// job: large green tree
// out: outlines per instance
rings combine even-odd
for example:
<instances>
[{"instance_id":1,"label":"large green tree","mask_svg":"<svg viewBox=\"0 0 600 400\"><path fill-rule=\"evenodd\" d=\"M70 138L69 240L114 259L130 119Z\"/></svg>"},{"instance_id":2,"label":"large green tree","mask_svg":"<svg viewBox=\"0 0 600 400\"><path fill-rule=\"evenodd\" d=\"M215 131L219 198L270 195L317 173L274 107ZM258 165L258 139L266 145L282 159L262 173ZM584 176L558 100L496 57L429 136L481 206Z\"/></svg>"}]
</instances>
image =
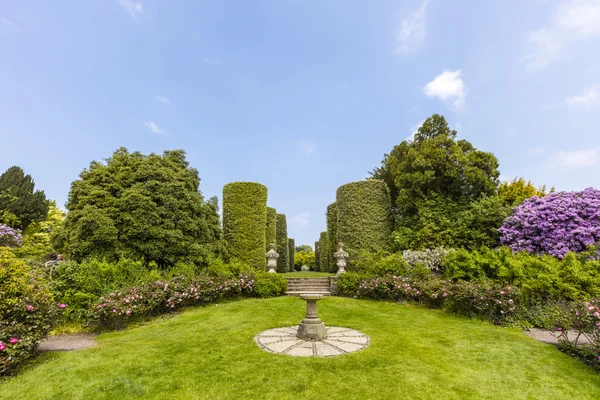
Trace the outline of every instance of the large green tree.
<instances>
[{"instance_id":1,"label":"large green tree","mask_svg":"<svg viewBox=\"0 0 600 400\"><path fill-rule=\"evenodd\" d=\"M35 191L35 184L33 178L29 175L25 175L24 171L18 166L12 166L0 176L0 219L5 223L18 228L25 229L33 222L39 222L43 220L47 217L49 206L44 191Z\"/></svg>"},{"instance_id":2,"label":"large green tree","mask_svg":"<svg viewBox=\"0 0 600 400\"><path fill-rule=\"evenodd\" d=\"M480 208L474 204L482 199L497 196L499 171L497 158L491 153L478 150L467 140L456 138L457 132L450 129L444 117L435 113L424 122L415 135L414 140L403 141L384 157L380 167L371 172L371 178L384 180L390 189L396 222L396 241L400 248L421 248L433 245L449 245L464 246L465 239L457 239L456 221L458 213L464 213L464 225L481 226L472 221L473 213L477 215ZM506 211L500 202L487 202L484 207L497 206L503 209L493 211L495 216L503 215ZM459 234L464 238L472 236L481 238L481 234L471 235ZM465 211L472 207L476 207L470 215Z\"/></svg>"},{"instance_id":3,"label":"large green tree","mask_svg":"<svg viewBox=\"0 0 600 400\"><path fill-rule=\"evenodd\" d=\"M68 213L60 233L55 239L55 245L77 261L88 257L117 258L124 256L156 263L163 268L169 267L180 261L186 261L200 263L221 247L221 233L215 199L205 201L199 190L200 179L197 170L189 166L183 150L166 151L161 155L154 154L144 155L138 152L131 153L125 148L119 148L103 163L94 161L80 174L80 178L72 183L67 204Z\"/></svg>"}]
</instances>

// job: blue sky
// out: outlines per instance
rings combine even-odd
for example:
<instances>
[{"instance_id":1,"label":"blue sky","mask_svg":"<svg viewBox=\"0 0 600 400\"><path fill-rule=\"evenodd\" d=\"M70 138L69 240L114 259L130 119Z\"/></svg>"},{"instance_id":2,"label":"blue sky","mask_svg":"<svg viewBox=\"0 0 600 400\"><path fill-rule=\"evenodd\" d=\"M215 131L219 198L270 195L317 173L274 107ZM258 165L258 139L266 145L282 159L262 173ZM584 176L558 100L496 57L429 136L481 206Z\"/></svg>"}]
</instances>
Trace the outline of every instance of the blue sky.
<instances>
[{"instance_id":1,"label":"blue sky","mask_svg":"<svg viewBox=\"0 0 600 400\"><path fill-rule=\"evenodd\" d=\"M200 188L205 197L220 196L224 184L233 181L259 181L269 188L269 204L287 215L289 236L311 245L325 227L325 209L335 198L335 191L341 184L365 178L391 148L411 135L425 118L436 112L444 115L459 134L480 149L496 153L504 180L522 176L538 185L556 186L557 190L580 190L588 186L600 187L600 0L542 1L375 1L200 1L114 0L64 1L0 0L0 171L17 164L34 177L37 187L63 205L72 182L91 161L104 159L120 146L146 153L183 148L192 166L198 169L202 180Z\"/></svg>"}]
</instances>

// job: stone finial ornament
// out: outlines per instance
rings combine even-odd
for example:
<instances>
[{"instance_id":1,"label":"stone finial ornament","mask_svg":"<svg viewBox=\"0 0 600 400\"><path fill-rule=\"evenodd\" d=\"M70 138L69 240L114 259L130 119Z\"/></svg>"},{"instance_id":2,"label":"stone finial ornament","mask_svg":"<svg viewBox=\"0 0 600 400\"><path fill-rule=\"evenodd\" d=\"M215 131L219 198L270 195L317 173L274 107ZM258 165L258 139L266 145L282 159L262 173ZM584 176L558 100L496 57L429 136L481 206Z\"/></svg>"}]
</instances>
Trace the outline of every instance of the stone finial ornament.
<instances>
[{"instance_id":1,"label":"stone finial ornament","mask_svg":"<svg viewBox=\"0 0 600 400\"><path fill-rule=\"evenodd\" d=\"M346 259L350 256L347 252L343 250L343 243L339 242L341 243L338 243L338 249L333 255L335 259L336 257L336 264L338 268L338 270L336 274L336 276L338 276L343 273L345 273Z\"/></svg>"},{"instance_id":2,"label":"stone finial ornament","mask_svg":"<svg viewBox=\"0 0 600 400\"><path fill-rule=\"evenodd\" d=\"M274 250L276 245L272 243L269 245L270 249L265 255L267 259L267 267L269 268L268 272L271 273L276 273L277 261L278 257L279 259L279 254Z\"/></svg>"}]
</instances>

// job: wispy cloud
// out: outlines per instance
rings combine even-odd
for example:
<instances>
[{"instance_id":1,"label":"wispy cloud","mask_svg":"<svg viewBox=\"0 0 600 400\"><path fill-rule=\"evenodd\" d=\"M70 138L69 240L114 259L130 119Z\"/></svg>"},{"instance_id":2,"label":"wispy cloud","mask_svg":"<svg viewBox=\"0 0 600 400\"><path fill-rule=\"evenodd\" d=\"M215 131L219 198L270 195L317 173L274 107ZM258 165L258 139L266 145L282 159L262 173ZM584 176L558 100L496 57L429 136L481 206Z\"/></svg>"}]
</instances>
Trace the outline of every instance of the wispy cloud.
<instances>
[{"instance_id":1,"label":"wispy cloud","mask_svg":"<svg viewBox=\"0 0 600 400\"><path fill-rule=\"evenodd\" d=\"M408 136L405 140L409 141L413 141L416 133L417 133L419 128L422 126L425 121L426 120L422 120L422 121L415 125L409 129L409 132L411 132L410 136Z\"/></svg>"},{"instance_id":2,"label":"wispy cloud","mask_svg":"<svg viewBox=\"0 0 600 400\"><path fill-rule=\"evenodd\" d=\"M163 135L167 133L166 132L164 129L160 128L158 124L153 121L149 120L145 122L143 124L151 130L151 132Z\"/></svg>"},{"instance_id":3,"label":"wispy cloud","mask_svg":"<svg viewBox=\"0 0 600 400\"><path fill-rule=\"evenodd\" d=\"M17 27L17 24L3 17L0 17L0 23L1 23L6 26L15 27Z\"/></svg>"},{"instance_id":4,"label":"wispy cloud","mask_svg":"<svg viewBox=\"0 0 600 400\"><path fill-rule=\"evenodd\" d=\"M159 102L163 103L167 104L165 103L170 103L170 99L166 97L160 96L156 96L156 100Z\"/></svg>"},{"instance_id":5,"label":"wispy cloud","mask_svg":"<svg viewBox=\"0 0 600 400\"><path fill-rule=\"evenodd\" d=\"M561 169L571 169L588 168L600 165L600 147L588 148L579 150L567 151L561 151L555 154L548 162L553 167Z\"/></svg>"},{"instance_id":6,"label":"wispy cloud","mask_svg":"<svg viewBox=\"0 0 600 400\"><path fill-rule=\"evenodd\" d=\"M142 4L141 2L136 2L129 0L117 0L117 3L125 10L129 13L132 18L136 21L138 20L138 15L143 13L143 9Z\"/></svg>"},{"instance_id":7,"label":"wispy cloud","mask_svg":"<svg viewBox=\"0 0 600 400\"><path fill-rule=\"evenodd\" d=\"M316 151L316 146L314 143L305 141L306 142L301 142L301 147L305 154L310 155L314 154Z\"/></svg>"},{"instance_id":8,"label":"wispy cloud","mask_svg":"<svg viewBox=\"0 0 600 400\"><path fill-rule=\"evenodd\" d=\"M428 97L437 98L448 104L455 109L464 109L466 102L466 93L467 89L462 79L461 75L462 71L458 70L454 71L444 70L441 74L435 77L431 82L427 83L423 89L424 92Z\"/></svg>"},{"instance_id":9,"label":"wispy cloud","mask_svg":"<svg viewBox=\"0 0 600 400\"><path fill-rule=\"evenodd\" d=\"M298 223L302 225L307 225L310 221L311 213L309 212L303 212L299 214L294 216L293 215L293 220Z\"/></svg>"},{"instance_id":10,"label":"wispy cloud","mask_svg":"<svg viewBox=\"0 0 600 400\"><path fill-rule=\"evenodd\" d=\"M575 108L582 107L586 109L591 109L600 106L600 85L594 85L584 90L582 94L578 96L570 96L566 98L565 103L571 108Z\"/></svg>"},{"instance_id":11,"label":"wispy cloud","mask_svg":"<svg viewBox=\"0 0 600 400\"><path fill-rule=\"evenodd\" d=\"M527 39L530 45L529 54L522 59L528 69L533 70L538 70L546 67L556 60L561 58L570 45L579 40L600 36L600 0L571 0L560 3L556 9L552 18L545 27L529 34Z\"/></svg>"},{"instance_id":12,"label":"wispy cloud","mask_svg":"<svg viewBox=\"0 0 600 400\"><path fill-rule=\"evenodd\" d=\"M396 50L400 53L405 54L413 51L421 46L425 39L427 30L426 17L428 2L425 0L418 10L413 11L401 20L399 30L397 36L397 46Z\"/></svg>"}]
</instances>

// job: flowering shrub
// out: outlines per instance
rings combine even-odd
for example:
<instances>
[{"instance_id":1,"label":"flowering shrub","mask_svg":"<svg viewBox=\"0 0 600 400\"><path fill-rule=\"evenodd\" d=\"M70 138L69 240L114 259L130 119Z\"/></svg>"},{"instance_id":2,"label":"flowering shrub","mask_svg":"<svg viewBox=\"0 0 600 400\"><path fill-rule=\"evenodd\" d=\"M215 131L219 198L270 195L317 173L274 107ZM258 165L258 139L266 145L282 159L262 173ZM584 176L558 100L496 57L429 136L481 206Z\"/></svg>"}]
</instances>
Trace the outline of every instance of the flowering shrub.
<instances>
[{"instance_id":1,"label":"flowering shrub","mask_svg":"<svg viewBox=\"0 0 600 400\"><path fill-rule=\"evenodd\" d=\"M15 257L9 249L0 247L0 375L8 373L34 355L38 345L44 338L50 330L59 310L50 293L42 276Z\"/></svg>"},{"instance_id":2,"label":"flowering shrub","mask_svg":"<svg viewBox=\"0 0 600 400\"><path fill-rule=\"evenodd\" d=\"M13 247L17 247L21 245L23 239L21 231L19 229L15 229L5 224L0 224L0 246Z\"/></svg>"},{"instance_id":3,"label":"flowering shrub","mask_svg":"<svg viewBox=\"0 0 600 400\"><path fill-rule=\"evenodd\" d=\"M559 339L563 350L600 369L600 298L585 302L579 302L574 304L571 308L571 319L562 326L556 326L555 330L560 332Z\"/></svg>"},{"instance_id":4,"label":"flowering shrub","mask_svg":"<svg viewBox=\"0 0 600 400\"><path fill-rule=\"evenodd\" d=\"M250 275L254 280L253 293L255 297L264 298L274 297L284 295L287 290L287 281L281 274L270 273L262 271L258 271Z\"/></svg>"},{"instance_id":5,"label":"flowering shrub","mask_svg":"<svg viewBox=\"0 0 600 400\"><path fill-rule=\"evenodd\" d=\"M146 317L174 311L187 306L210 303L252 294L254 282L252 278L242 275L239 279L231 280L219 280L207 275L188 279L177 277L170 280L160 281L120 290L116 290L109 294L100 298L92 311L92 317L98 324L111 326L117 329L122 328L127 320Z\"/></svg>"},{"instance_id":6,"label":"flowering shrub","mask_svg":"<svg viewBox=\"0 0 600 400\"><path fill-rule=\"evenodd\" d=\"M525 201L517 207L511 216L507 217L499 230L501 243L509 246L514 251L520 251L524 250L534 254L545 253L561 258L569 251L579 252L600 241L600 190L588 188L581 192L568 192L552 193L542 198L534 197Z\"/></svg>"},{"instance_id":7,"label":"flowering shrub","mask_svg":"<svg viewBox=\"0 0 600 400\"><path fill-rule=\"evenodd\" d=\"M436 248L419 251L413 250L405 250L401 253L403 258L410 266L414 267L419 264L425 266L426 268L435 272L439 272L442 262L446 255L455 249L446 249L443 247L436 247Z\"/></svg>"}]
</instances>

